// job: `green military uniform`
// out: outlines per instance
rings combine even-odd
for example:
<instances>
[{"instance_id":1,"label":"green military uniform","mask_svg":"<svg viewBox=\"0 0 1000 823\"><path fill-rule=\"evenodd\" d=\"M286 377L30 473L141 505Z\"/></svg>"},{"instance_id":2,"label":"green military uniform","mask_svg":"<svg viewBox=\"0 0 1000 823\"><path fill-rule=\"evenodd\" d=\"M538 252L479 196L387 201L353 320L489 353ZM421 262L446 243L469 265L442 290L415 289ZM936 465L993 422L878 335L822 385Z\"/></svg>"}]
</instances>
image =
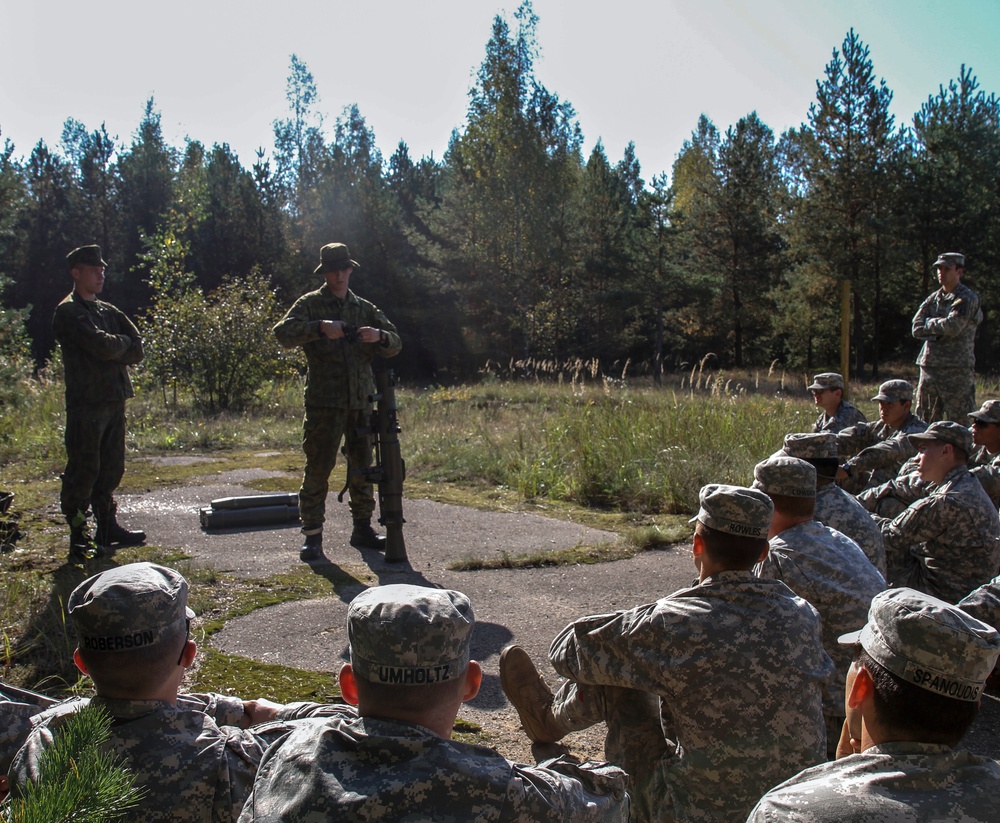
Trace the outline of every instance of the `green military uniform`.
<instances>
[{"instance_id":1,"label":"green military uniform","mask_svg":"<svg viewBox=\"0 0 1000 823\"><path fill-rule=\"evenodd\" d=\"M143 359L142 339L136 327L123 312L105 301L84 299L74 290L57 306L53 319L53 330L62 350L65 372L67 419L65 437L67 464L62 476L61 509L73 528L85 527L87 510L92 508L99 528L114 521L116 506L113 495L124 474L125 456L125 401L135 395L126 367Z\"/></svg>"},{"instance_id":2,"label":"green military uniform","mask_svg":"<svg viewBox=\"0 0 1000 823\"><path fill-rule=\"evenodd\" d=\"M375 356L390 357L400 353L401 342L394 326L375 305L349 291L343 300L335 296L328 285L300 297L273 330L283 346L302 346L307 359L308 373L305 394L303 441L306 464L298 501L305 534L321 531L325 518L325 502L329 487L329 476L335 465L338 446L344 438L347 457L351 512L355 520L368 520L375 509L372 483L352 473L371 464L371 438L357 433L359 428L367 428L372 405L370 398L375 391L371 362ZM321 334L320 323L325 320L339 320L356 327L369 326L385 331L382 343L366 344L344 338L332 340Z\"/></svg>"}]
</instances>

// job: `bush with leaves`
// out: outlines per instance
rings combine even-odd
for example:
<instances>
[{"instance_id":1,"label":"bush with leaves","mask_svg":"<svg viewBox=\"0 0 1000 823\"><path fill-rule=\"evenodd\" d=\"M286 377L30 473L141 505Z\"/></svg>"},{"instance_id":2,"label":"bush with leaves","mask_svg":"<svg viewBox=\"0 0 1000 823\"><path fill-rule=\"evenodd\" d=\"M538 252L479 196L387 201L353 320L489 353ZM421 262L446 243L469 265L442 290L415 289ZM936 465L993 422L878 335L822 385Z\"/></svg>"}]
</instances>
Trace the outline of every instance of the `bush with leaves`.
<instances>
[{"instance_id":1,"label":"bush with leaves","mask_svg":"<svg viewBox=\"0 0 1000 823\"><path fill-rule=\"evenodd\" d=\"M0 307L0 408L9 408L17 405L24 394L24 382L31 378L33 367L30 348L30 339L26 330L25 322L31 307L19 310ZM6 288L8 280L0 274L0 296Z\"/></svg>"},{"instance_id":2,"label":"bush with leaves","mask_svg":"<svg viewBox=\"0 0 1000 823\"><path fill-rule=\"evenodd\" d=\"M140 325L148 355L144 371L165 389L170 386L176 396L178 385L191 391L196 406L206 411L241 410L252 404L259 391L275 377L289 371L291 362L274 337L272 329L282 313L267 277L256 271L245 279L226 278L220 287L206 296L195 286L179 294L159 294Z\"/></svg>"}]
</instances>

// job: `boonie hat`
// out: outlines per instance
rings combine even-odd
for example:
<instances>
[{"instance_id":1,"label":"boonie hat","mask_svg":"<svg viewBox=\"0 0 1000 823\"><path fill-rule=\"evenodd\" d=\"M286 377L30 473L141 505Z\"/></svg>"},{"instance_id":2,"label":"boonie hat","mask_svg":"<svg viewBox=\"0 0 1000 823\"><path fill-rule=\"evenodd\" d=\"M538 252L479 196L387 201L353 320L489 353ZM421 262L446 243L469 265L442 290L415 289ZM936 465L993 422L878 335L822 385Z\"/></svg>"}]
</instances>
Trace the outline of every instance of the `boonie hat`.
<instances>
[{"instance_id":1,"label":"boonie hat","mask_svg":"<svg viewBox=\"0 0 1000 823\"><path fill-rule=\"evenodd\" d=\"M320 265L314 270L314 274L318 274L350 268L360 269L360 264L352 259L348 247L343 243L332 243L322 246L320 255L321 259Z\"/></svg>"},{"instance_id":2,"label":"boonie hat","mask_svg":"<svg viewBox=\"0 0 1000 823\"><path fill-rule=\"evenodd\" d=\"M951 266L953 265L960 268L964 268L965 260L965 256L960 253L942 253L937 259L933 265L935 268L942 265L945 266Z\"/></svg>"},{"instance_id":3,"label":"boonie hat","mask_svg":"<svg viewBox=\"0 0 1000 823\"><path fill-rule=\"evenodd\" d=\"M819 432L817 433L793 433L785 436L782 450L776 454L805 460L824 459L838 459L838 438L833 432Z\"/></svg>"},{"instance_id":4,"label":"boonie hat","mask_svg":"<svg viewBox=\"0 0 1000 823\"><path fill-rule=\"evenodd\" d=\"M86 245L73 249L67 256L67 263L71 269L79 265L86 265L107 267L107 263L103 260L100 246L96 245Z\"/></svg>"},{"instance_id":5,"label":"boonie hat","mask_svg":"<svg viewBox=\"0 0 1000 823\"><path fill-rule=\"evenodd\" d=\"M873 598L866 624L861 630L840 636L839 643L847 645L858 643L878 663L907 682L937 694L959 700L973 702L979 700L986 680L993 670L1000 652L1000 632L956 607L930 595L910 588L901 587L884 590Z\"/></svg>"},{"instance_id":6,"label":"boonie hat","mask_svg":"<svg viewBox=\"0 0 1000 823\"><path fill-rule=\"evenodd\" d=\"M934 441L951 444L970 454L974 448L971 429L953 421L937 421L930 424L924 432L907 435L907 440L915 447L921 442Z\"/></svg>"},{"instance_id":7,"label":"boonie hat","mask_svg":"<svg viewBox=\"0 0 1000 823\"><path fill-rule=\"evenodd\" d=\"M980 409L968 414L971 418L985 422L996 423L1000 423L1000 401L996 400L987 400L982 405Z\"/></svg>"},{"instance_id":8,"label":"boonie hat","mask_svg":"<svg viewBox=\"0 0 1000 823\"><path fill-rule=\"evenodd\" d=\"M776 454L755 465L753 489L758 489L769 495L809 498L816 496L816 470L813 465L799 458Z\"/></svg>"},{"instance_id":9,"label":"boonie hat","mask_svg":"<svg viewBox=\"0 0 1000 823\"><path fill-rule=\"evenodd\" d=\"M371 682L402 686L431 684L451 680L461 675L468 667L471 632L476 618L469 598L460 592L405 584L371 587L354 598L349 607L348 622L351 661L355 674Z\"/></svg>"},{"instance_id":10,"label":"boonie hat","mask_svg":"<svg viewBox=\"0 0 1000 823\"><path fill-rule=\"evenodd\" d=\"M831 373L821 373L814 376L813 381L806 389L810 391L817 391L825 389L832 389L837 388L844 389L844 380L842 374L830 372Z\"/></svg>"},{"instance_id":11,"label":"boonie hat","mask_svg":"<svg viewBox=\"0 0 1000 823\"><path fill-rule=\"evenodd\" d=\"M875 401L898 402L912 400L913 390L912 384L905 380L899 379L895 379L884 382L880 385L879 392L871 399Z\"/></svg>"},{"instance_id":12,"label":"boonie hat","mask_svg":"<svg viewBox=\"0 0 1000 823\"><path fill-rule=\"evenodd\" d=\"M195 618L195 614L187 607L188 583L178 571L144 561L117 567L90 577L74 589L68 601L69 619L76 629L81 649L102 652L123 652L160 643L179 622Z\"/></svg>"},{"instance_id":13,"label":"boonie hat","mask_svg":"<svg viewBox=\"0 0 1000 823\"><path fill-rule=\"evenodd\" d=\"M723 484L709 484L702 487L699 496L700 511L688 522L698 521L709 527L728 534L753 538L767 538L773 511L773 503L767 495L755 489Z\"/></svg>"}]
</instances>

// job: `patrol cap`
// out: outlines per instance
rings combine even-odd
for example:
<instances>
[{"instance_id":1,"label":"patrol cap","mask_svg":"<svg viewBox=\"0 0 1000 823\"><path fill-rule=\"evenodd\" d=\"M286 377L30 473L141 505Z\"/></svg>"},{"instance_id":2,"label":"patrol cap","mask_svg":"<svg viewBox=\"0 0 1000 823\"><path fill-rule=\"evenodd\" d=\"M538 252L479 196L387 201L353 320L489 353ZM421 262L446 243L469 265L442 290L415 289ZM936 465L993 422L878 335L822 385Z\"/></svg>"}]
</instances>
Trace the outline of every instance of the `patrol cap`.
<instances>
[{"instance_id":1,"label":"patrol cap","mask_svg":"<svg viewBox=\"0 0 1000 823\"><path fill-rule=\"evenodd\" d=\"M315 275L352 267L356 269L360 268L360 264L352 259L348 248L344 243L332 243L324 245L321 249L321 263L314 271Z\"/></svg>"},{"instance_id":2,"label":"patrol cap","mask_svg":"<svg viewBox=\"0 0 1000 823\"><path fill-rule=\"evenodd\" d=\"M842 374L830 372L828 373L821 373L814 376L813 381L807 388L810 391L817 391L825 389L836 389L834 388L844 389L844 380Z\"/></svg>"},{"instance_id":3,"label":"patrol cap","mask_svg":"<svg viewBox=\"0 0 1000 823\"><path fill-rule=\"evenodd\" d=\"M839 643L847 645L858 643L878 663L907 682L945 697L971 702L979 701L986 680L994 668L1000 649L1000 632L956 607L930 595L910 588L902 587L884 590L873 598L866 624L861 630L840 636Z\"/></svg>"},{"instance_id":4,"label":"patrol cap","mask_svg":"<svg viewBox=\"0 0 1000 823\"><path fill-rule=\"evenodd\" d=\"M404 584L371 587L354 598L348 610L348 632L352 665L355 675L371 682L398 686L431 684L451 680L461 675L468 666L471 634L475 619L473 608L467 596L457 591Z\"/></svg>"},{"instance_id":5,"label":"patrol cap","mask_svg":"<svg viewBox=\"0 0 1000 823\"><path fill-rule=\"evenodd\" d=\"M702 487L699 495L700 511L689 522L697 521L720 532L737 536L753 538L767 538L773 511L773 503L767 495L755 489L723 484L709 484Z\"/></svg>"},{"instance_id":6,"label":"patrol cap","mask_svg":"<svg viewBox=\"0 0 1000 823\"><path fill-rule=\"evenodd\" d=\"M960 253L942 253L937 259L933 265L933 267L944 266L955 266L959 268L964 268L965 262L965 256Z\"/></svg>"},{"instance_id":7,"label":"patrol cap","mask_svg":"<svg viewBox=\"0 0 1000 823\"><path fill-rule=\"evenodd\" d=\"M871 399L875 401L898 402L912 400L913 390L912 384L905 380L899 379L895 379L884 382L880 385L878 393Z\"/></svg>"},{"instance_id":8,"label":"patrol cap","mask_svg":"<svg viewBox=\"0 0 1000 823\"><path fill-rule=\"evenodd\" d=\"M86 245L74 249L68 254L66 258L70 269L80 265L100 266L107 267L107 263L102 258L102 253L99 245Z\"/></svg>"},{"instance_id":9,"label":"patrol cap","mask_svg":"<svg viewBox=\"0 0 1000 823\"><path fill-rule=\"evenodd\" d=\"M143 561L113 568L88 578L73 590L68 601L68 615L78 634L80 648L85 651L112 652L126 652L160 643L179 622L196 617L187 606L188 584L178 571Z\"/></svg>"},{"instance_id":10,"label":"patrol cap","mask_svg":"<svg viewBox=\"0 0 1000 823\"><path fill-rule=\"evenodd\" d=\"M928 442L933 441L951 444L961 449L969 455L974 449L971 429L953 421L937 421L930 424L924 432L920 433L907 435L907 440L916 448L920 442Z\"/></svg>"},{"instance_id":11,"label":"patrol cap","mask_svg":"<svg viewBox=\"0 0 1000 823\"><path fill-rule=\"evenodd\" d=\"M784 455L773 455L755 466L753 488L758 489L769 495L809 498L816 496L816 470L813 465L801 459Z\"/></svg>"},{"instance_id":12,"label":"patrol cap","mask_svg":"<svg viewBox=\"0 0 1000 823\"><path fill-rule=\"evenodd\" d=\"M783 449L777 454L804 460L827 459L838 459L838 440L836 434L832 432L820 432L818 433L794 433L786 435L783 442Z\"/></svg>"},{"instance_id":13,"label":"patrol cap","mask_svg":"<svg viewBox=\"0 0 1000 823\"><path fill-rule=\"evenodd\" d=\"M991 423L1000 423L1000 401L996 400L987 400L982 405L980 409L969 414L968 416L976 420Z\"/></svg>"}]
</instances>

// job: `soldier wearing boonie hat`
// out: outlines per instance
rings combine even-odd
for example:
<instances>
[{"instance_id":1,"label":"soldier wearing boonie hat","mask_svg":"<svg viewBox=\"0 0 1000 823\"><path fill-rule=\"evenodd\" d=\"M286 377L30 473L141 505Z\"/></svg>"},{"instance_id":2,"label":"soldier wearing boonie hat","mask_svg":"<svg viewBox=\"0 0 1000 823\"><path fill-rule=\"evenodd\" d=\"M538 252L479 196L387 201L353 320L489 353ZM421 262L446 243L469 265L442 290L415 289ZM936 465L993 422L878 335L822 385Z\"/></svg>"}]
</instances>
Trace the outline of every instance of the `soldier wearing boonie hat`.
<instances>
[{"instance_id":1,"label":"soldier wearing boonie hat","mask_svg":"<svg viewBox=\"0 0 1000 823\"><path fill-rule=\"evenodd\" d=\"M957 602L976 587L990 580L1000 562L1000 525L996 508L980 482L968 469L967 459L972 447L972 435L966 427L951 421L936 421L922 434L910 435L909 439L919 450L916 469L924 485L919 490L925 495L910 502L906 509L893 519L879 518L889 562L889 582L894 585L911 587L951 602Z\"/></svg>"},{"instance_id":2,"label":"soldier wearing boonie hat","mask_svg":"<svg viewBox=\"0 0 1000 823\"><path fill-rule=\"evenodd\" d=\"M974 348L976 332L983 318L980 297L960 280L964 274L965 258L962 253L951 252L940 255L933 265L941 287L925 299L913 317L912 336L924 342L916 361L920 368L920 377L917 389L916 414L929 422L942 419L961 420L975 408L975 357Z\"/></svg>"},{"instance_id":3,"label":"soldier wearing boonie hat","mask_svg":"<svg viewBox=\"0 0 1000 823\"><path fill-rule=\"evenodd\" d=\"M837 472L837 482L853 495L892 479L906 460L915 454L914 448L906 439L905 435L923 431L927 424L911 413L912 386L907 380L895 379L883 382L873 399L879 403L879 420L855 425L838 433L838 448L841 458L848 456Z\"/></svg>"},{"instance_id":4,"label":"soldier wearing boonie hat","mask_svg":"<svg viewBox=\"0 0 1000 823\"><path fill-rule=\"evenodd\" d=\"M322 287L300 296L272 330L282 347L302 347L307 363L302 447L306 459L298 500L304 540L300 552L300 560L308 563L323 558L323 530L330 475L337 462L342 441L347 464L347 489L353 526L348 543L356 548L384 550L386 539L371 526L375 505L373 486L367 471L372 462L372 444L369 434L372 399L376 392L372 360L396 356L403 348L395 326L375 304L356 295L350 287L351 276L360 266L344 243L328 243L320 249L320 262L313 272L326 280Z\"/></svg>"},{"instance_id":5,"label":"soldier wearing boonie hat","mask_svg":"<svg viewBox=\"0 0 1000 823\"><path fill-rule=\"evenodd\" d=\"M816 468L816 493L814 518L823 524L845 535L857 543L867 558L884 577L887 571L885 551L881 532L872 517L856 497L846 492L834 482L838 465L838 438L833 432L793 433L785 436L782 450L776 454L802 459Z\"/></svg>"},{"instance_id":6,"label":"soldier wearing boonie hat","mask_svg":"<svg viewBox=\"0 0 1000 823\"><path fill-rule=\"evenodd\" d=\"M813 431L818 432L825 431L836 432L856 424L865 422L866 418L862 412L844 399L845 382L841 373L827 372L815 375L812 382L807 388L813 395L815 404L823 410L814 424Z\"/></svg>"},{"instance_id":7,"label":"soldier wearing boonie hat","mask_svg":"<svg viewBox=\"0 0 1000 823\"><path fill-rule=\"evenodd\" d=\"M954 606L911 588L889 589L873 598L865 627L844 635L840 641L855 652L845 688L848 711L838 759L807 770L765 794L748 821L792 820L819 823L851 821L954 820L988 823L996 820L996 798L1000 789L1000 763L955 748L977 715L984 684L1000 655L1000 632Z\"/></svg>"},{"instance_id":8,"label":"soldier wearing boonie hat","mask_svg":"<svg viewBox=\"0 0 1000 823\"><path fill-rule=\"evenodd\" d=\"M42 781L41 763L56 738L55 732L74 713L89 705L104 711L112 721L106 742L101 746L127 766L143 794L132 813L145 823L196 823L235 820L249 794L257 766L267 747L289 731L284 721L320 714L328 707L302 703L285 706L265 700L246 701L230 695L178 693L181 678L194 661L198 649L188 636L193 612L188 606L188 583L175 569L144 562L113 567L89 578L76 587L68 599L69 622L80 637L73 659L80 670L92 678L97 696L64 702L44 710L33 719L33 726L9 771L15 796L23 796L29 783Z\"/></svg>"},{"instance_id":9,"label":"soldier wearing boonie hat","mask_svg":"<svg viewBox=\"0 0 1000 823\"><path fill-rule=\"evenodd\" d=\"M261 764L253 791L239 819L243 823L252 821L377 820L388 816L395 820L563 820L625 823L630 815L625 772L611 765L591 762L576 766L560 758L536 767L515 764L489 749L450 740L459 703L475 698L483 675L479 664L470 658L470 644L475 618L469 598L457 591L401 584L368 588L352 600L347 614L351 661L340 669L342 697L357 708L338 706L330 717L302 724L268 752Z\"/></svg>"},{"instance_id":10,"label":"soldier wearing boonie hat","mask_svg":"<svg viewBox=\"0 0 1000 823\"><path fill-rule=\"evenodd\" d=\"M769 552L754 569L760 577L778 579L816 608L822 619L824 648L836 665L836 674L827 682L824 697L824 711L827 727L827 755L833 755L844 715L841 684L850 664L850 657L836 642L840 634L864 619L872 597L885 588L884 578L853 540L815 519L816 471L811 464L801 459L779 455L758 463L754 470L754 486L768 494L774 505L774 514L770 527Z\"/></svg>"},{"instance_id":11,"label":"soldier wearing boonie hat","mask_svg":"<svg viewBox=\"0 0 1000 823\"><path fill-rule=\"evenodd\" d=\"M779 581L756 578L752 566L767 550L766 540L773 507L767 496L757 489L713 483L701 488L691 548L699 583L652 602L612 613L582 617L566 626L550 645L550 661L556 673L566 678L554 694L526 651L518 645L508 646L500 656L501 685L518 714L527 737L544 744L602 722L608 726L604 753L632 775L633 820L672 819L694 821L741 820L766 788L808 764L822 760L825 750L821 690L833 667L822 647L817 611ZM677 720L675 731L668 740L660 719L668 713Z\"/></svg>"},{"instance_id":12,"label":"soldier wearing boonie hat","mask_svg":"<svg viewBox=\"0 0 1000 823\"><path fill-rule=\"evenodd\" d=\"M971 472L979 481L995 505L1000 509L1000 400L986 400L978 410L970 413L973 442L975 450L970 456L968 461Z\"/></svg>"}]
</instances>

